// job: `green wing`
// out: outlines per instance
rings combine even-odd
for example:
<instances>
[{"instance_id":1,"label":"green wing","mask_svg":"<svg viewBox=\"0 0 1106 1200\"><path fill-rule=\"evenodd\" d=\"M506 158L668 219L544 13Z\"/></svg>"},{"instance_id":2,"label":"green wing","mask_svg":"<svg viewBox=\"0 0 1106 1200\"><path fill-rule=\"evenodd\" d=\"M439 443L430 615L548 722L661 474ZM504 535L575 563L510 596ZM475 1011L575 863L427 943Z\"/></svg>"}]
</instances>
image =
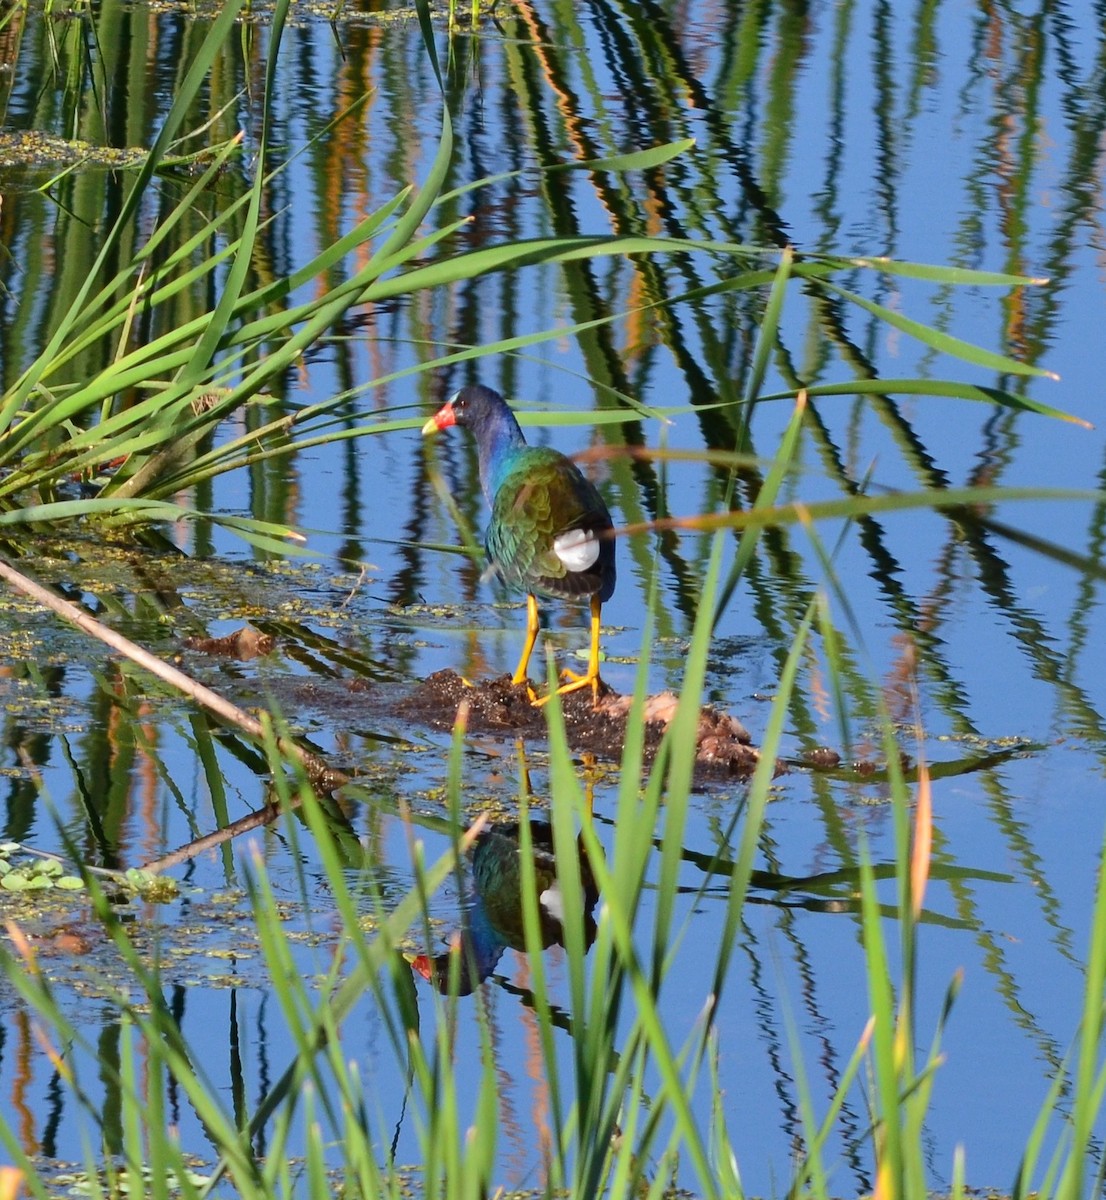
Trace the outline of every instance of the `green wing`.
<instances>
[{"instance_id":1,"label":"green wing","mask_svg":"<svg viewBox=\"0 0 1106 1200\"><path fill-rule=\"evenodd\" d=\"M614 527L601 495L572 462L555 450L529 446L514 456L496 491L485 542L488 558L508 585L539 594L567 598L582 598L599 593L605 600L614 587L613 540L602 540L598 560L585 570L570 571L554 551L554 539L572 530L587 529L600 534Z\"/></svg>"}]
</instances>

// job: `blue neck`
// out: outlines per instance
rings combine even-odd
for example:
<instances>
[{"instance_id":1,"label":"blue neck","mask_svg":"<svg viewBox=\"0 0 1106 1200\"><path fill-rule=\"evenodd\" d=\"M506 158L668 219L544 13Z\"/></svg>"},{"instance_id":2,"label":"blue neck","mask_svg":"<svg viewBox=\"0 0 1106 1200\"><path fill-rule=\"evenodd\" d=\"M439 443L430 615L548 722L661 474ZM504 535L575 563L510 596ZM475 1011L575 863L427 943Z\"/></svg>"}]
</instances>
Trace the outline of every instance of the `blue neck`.
<instances>
[{"instance_id":1,"label":"blue neck","mask_svg":"<svg viewBox=\"0 0 1106 1200\"><path fill-rule=\"evenodd\" d=\"M512 413L505 409L494 422L484 428L478 440L478 462L481 485L487 500L491 503L511 465L513 451L526 444L523 433Z\"/></svg>"}]
</instances>

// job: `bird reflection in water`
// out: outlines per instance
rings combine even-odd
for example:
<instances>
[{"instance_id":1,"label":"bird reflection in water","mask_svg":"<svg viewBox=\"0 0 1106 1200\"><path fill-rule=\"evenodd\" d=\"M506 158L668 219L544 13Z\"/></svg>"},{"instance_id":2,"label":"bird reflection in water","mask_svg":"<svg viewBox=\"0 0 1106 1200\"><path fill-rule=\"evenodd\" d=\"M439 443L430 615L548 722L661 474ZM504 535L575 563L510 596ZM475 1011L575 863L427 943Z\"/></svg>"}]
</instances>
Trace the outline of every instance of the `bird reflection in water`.
<instances>
[{"instance_id":1,"label":"bird reflection in water","mask_svg":"<svg viewBox=\"0 0 1106 1200\"><path fill-rule=\"evenodd\" d=\"M495 970L506 949L523 950L528 947L523 908L523 825L517 821L491 823L478 834L469 853L469 885L463 899L461 926L450 939L450 946L438 955L419 954L407 956L412 969L444 993L450 991L450 973L459 959L457 995L468 996ZM531 816L529 849L533 856L537 925L543 950L565 944L563 882L558 871L551 823ZM582 912L585 949L595 941L595 907L600 895L581 834L574 845L578 867L579 905L569 905L569 912ZM590 821L595 802L595 760L584 755L584 819ZM524 744L516 744L524 796L533 797Z\"/></svg>"},{"instance_id":2,"label":"bird reflection in water","mask_svg":"<svg viewBox=\"0 0 1106 1200\"><path fill-rule=\"evenodd\" d=\"M522 888L524 883L520 824L514 822L493 825L479 833L471 851L471 886L464 903L461 927L453 936L449 948L436 956L422 954L409 958L413 969L443 993L449 993L454 961L459 960L457 995L469 995L493 973L505 949L525 950L526 946ZM562 884L556 868L552 826L534 818L529 823L541 948L564 944ZM589 948L597 930L593 914L599 893L580 838L576 842L584 919L584 941Z\"/></svg>"}]
</instances>

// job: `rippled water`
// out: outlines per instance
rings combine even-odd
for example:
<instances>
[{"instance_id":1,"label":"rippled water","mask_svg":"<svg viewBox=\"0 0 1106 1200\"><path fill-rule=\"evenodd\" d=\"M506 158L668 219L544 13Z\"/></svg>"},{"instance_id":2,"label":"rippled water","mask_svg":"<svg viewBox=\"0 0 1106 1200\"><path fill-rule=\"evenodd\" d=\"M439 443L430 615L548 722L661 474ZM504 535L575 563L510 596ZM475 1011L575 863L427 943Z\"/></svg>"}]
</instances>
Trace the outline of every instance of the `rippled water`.
<instances>
[{"instance_id":1,"label":"rippled water","mask_svg":"<svg viewBox=\"0 0 1106 1200\"><path fill-rule=\"evenodd\" d=\"M858 273L844 282L888 308L1056 373L1024 384L1025 396L1096 424L1106 354L1102 337L1103 11L1089 2L1024 13L950 5L724 6L696 3L581 6L583 42L555 4L517 5L454 45L455 186L504 171L517 175L463 194L435 219L471 218L447 245L454 251L552 233L670 234L1014 272L1049 280L1018 295ZM170 531L200 567L155 550L122 552L109 573L94 546L42 544L33 566L144 643L170 656L186 635L222 634L250 619L279 640L273 657L239 665L185 653L186 666L242 704L272 702L325 753L369 769L368 794L348 814L393 896L410 882L408 838L396 804L411 803L435 852L447 737L395 718L395 701L439 667L477 676L513 668L524 618L472 563L439 548L458 542L455 519L431 484L439 470L474 529L484 521L471 451L459 436L426 447L417 431L432 405L476 374L533 413L532 438L562 447L733 447L740 396L762 309L747 293L696 294L661 312L640 305L718 283L733 263L707 255L532 268L361 310L317 345L272 399L285 412L349 389L348 426L409 416L411 425L221 477L197 506L290 521L306 530L317 562L305 571L259 561L218 529ZM933 765L935 862L921 944L920 1030L933 1026L953 973L964 971L929 1120L932 1181L948 1184L955 1145L965 1144L970 1184L1008 1187L1039 1107L1077 1028L1092 896L1103 833L1102 504L1097 500L1007 504L994 515L1008 530L922 510L818 528L848 596L829 599L858 675L881 687L908 753ZM3 837L57 849L55 822L25 767L29 755L74 842L104 866L146 863L216 824L212 801L234 819L266 799L262 763L230 742L213 741L191 709L23 606L4 615L7 788ZM441 101L414 22L328 25L312 19L284 34L275 142L290 161L270 197L272 270L287 273L331 236L425 174L438 137ZM799 1076L826 1103L869 1014L857 914L846 905L788 904L764 889L748 907L719 1026L720 1075L745 1187L756 1195L783 1189L801 1133ZM1103 482L1101 431L957 399L896 394L813 398L789 499L833 499L861 480L872 491L981 483L1097 489ZM213 1080L254 1099L287 1059L280 1023L249 937L237 846L187 864L177 905L135 912L138 926L160 917L173 958L167 977L186 1034L209 1038ZM761 735L785 655L810 596L828 575L805 533L770 532L720 620L709 666L707 696ZM1019 391L1018 380L932 352L903 333L796 287L789 296L766 391L858 378L944 377ZM894 859L894 834L882 784L795 771L778 780L757 868L804 878L854 866L863 842L877 863ZM686 534L620 543L619 590L604 612L605 679L621 692L632 689L651 572L659 571L661 597L650 689L679 688L707 547ZM0 331L5 384L34 347L48 278L84 253L80 224L5 173ZM705 861L735 842L737 781L696 794L683 865L687 925L662 1001L676 1043L701 1013L725 907L715 891L693 901ZM503 1184L538 1185L544 1084L528 1070L533 1034L524 955L507 950L486 988L504 1091ZM21 1003L0 991L0 1081L27 1148L62 1159L80 1157L79 1122L35 1044ZM192 28L175 16L103 7L132 38L148 40L144 81L109 94L99 127L90 97L80 136L122 145L147 143ZM701 462L641 462L614 455L593 468L620 526L716 508L723 475ZM274 830L253 835L303 940L304 971L326 968L333 907L309 843ZM67 134L61 82L46 69L46 17L31 13L5 96L8 125ZM804 669L784 748L790 756L826 743L863 758L872 723L858 703L846 747L817 652ZM110 1048L118 1015L69 983L88 969L111 971L111 954L69 901L31 922L72 924L89 943L75 964L62 948L50 960L69 1004ZM513 744L479 738L465 755L466 802L513 805L520 783ZM608 324L482 363L403 375L435 353L632 310ZM622 152L684 137L696 146L658 172L541 176L539 164ZM369 1005L345 1027L346 1049L375 1073L385 1108L404 1088ZM781 400L759 403L751 419L749 451L770 460L793 407ZM867 1152L842 1140L833 1188L843 1194L873 1187ZM622 425L542 427L543 413L623 408ZM260 114L248 90L219 121L255 146ZM255 79L265 31L250 28L250 54L232 66L236 86ZM578 613L551 614L562 647L585 644ZM596 787L596 823L609 844L614 783ZM226 797L212 797L199 762L216 754ZM476 1033L457 1042L461 1071L479 1071ZM1074 566L1041 555L1034 537L1086 556ZM397 1111L399 1162L417 1156L417 1141ZM311 913L301 911L299 867L319 890ZM639 421L621 396L676 413ZM868 1117L856 1102L843 1121L862 1143ZM66 37L88 36L91 17L56 21ZM449 891L436 902L445 932L459 917ZM182 1136L203 1139L186 1103L179 1104ZM325 125L352 102L362 106L332 134ZM539 800L545 781L540 750L530 763ZM197 953L230 942L229 961ZM549 968L567 1006L556 949ZM79 209L81 181L62 198Z\"/></svg>"}]
</instances>

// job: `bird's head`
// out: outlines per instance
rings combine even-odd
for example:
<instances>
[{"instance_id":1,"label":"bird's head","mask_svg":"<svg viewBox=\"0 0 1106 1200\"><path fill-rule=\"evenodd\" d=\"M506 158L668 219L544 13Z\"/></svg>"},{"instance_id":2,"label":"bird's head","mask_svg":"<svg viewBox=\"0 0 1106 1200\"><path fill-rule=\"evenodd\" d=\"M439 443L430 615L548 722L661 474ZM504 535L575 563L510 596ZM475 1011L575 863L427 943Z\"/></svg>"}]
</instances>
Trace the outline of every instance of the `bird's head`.
<instances>
[{"instance_id":1,"label":"bird's head","mask_svg":"<svg viewBox=\"0 0 1106 1200\"><path fill-rule=\"evenodd\" d=\"M459 390L422 427L422 434L426 436L454 426L468 428L478 435L481 429L494 427L498 422L515 423L510 411L502 396L491 389L480 385L470 385Z\"/></svg>"},{"instance_id":2,"label":"bird's head","mask_svg":"<svg viewBox=\"0 0 1106 1200\"><path fill-rule=\"evenodd\" d=\"M423 978L442 994L449 994L453 988L459 997L470 995L494 969L502 952L502 948L498 943L491 948L491 953L483 963L478 960L478 950L462 934L458 933L453 936L448 950L434 956L424 954L404 955L413 972Z\"/></svg>"}]
</instances>

